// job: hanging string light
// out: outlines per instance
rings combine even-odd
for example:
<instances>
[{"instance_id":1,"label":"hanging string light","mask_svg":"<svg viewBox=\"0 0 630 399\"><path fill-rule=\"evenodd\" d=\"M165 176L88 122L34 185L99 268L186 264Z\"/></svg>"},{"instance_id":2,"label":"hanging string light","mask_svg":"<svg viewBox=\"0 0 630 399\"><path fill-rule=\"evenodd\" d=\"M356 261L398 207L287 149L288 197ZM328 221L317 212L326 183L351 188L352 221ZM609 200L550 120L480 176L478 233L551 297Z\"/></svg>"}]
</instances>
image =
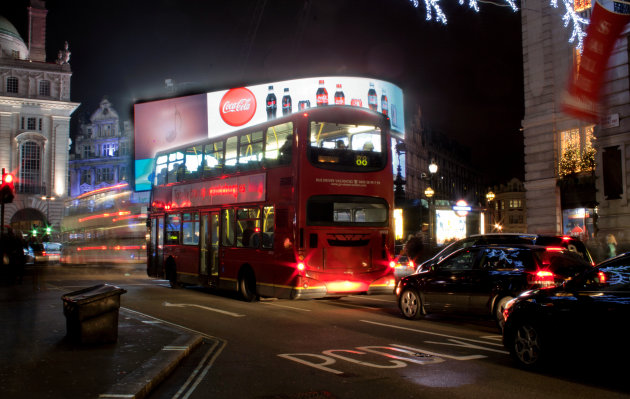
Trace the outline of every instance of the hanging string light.
<instances>
[{"instance_id":1,"label":"hanging string light","mask_svg":"<svg viewBox=\"0 0 630 399\"><path fill-rule=\"evenodd\" d=\"M568 43L575 43L577 49L581 54L583 47L583 42L586 35L584 28L589 22L589 20L579 15L577 11L574 9L573 0L562 0L565 9L565 13L562 19L565 27L571 25L572 33ZM440 0L424 0L426 11L426 21L432 20L434 13L436 22L447 23L447 19L439 4ZM468 7L479 13L479 8L478 1L487 2L480 0L468 0ZM504 0L507 6L511 7L514 12L518 11L515 0ZM558 8L558 0L550 0L550 5L554 8ZM409 0L416 9L419 5L419 0ZM459 0L459 5L463 5L467 0ZM495 3L490 4L499 5Z\"/></svg>"}]
</instances>

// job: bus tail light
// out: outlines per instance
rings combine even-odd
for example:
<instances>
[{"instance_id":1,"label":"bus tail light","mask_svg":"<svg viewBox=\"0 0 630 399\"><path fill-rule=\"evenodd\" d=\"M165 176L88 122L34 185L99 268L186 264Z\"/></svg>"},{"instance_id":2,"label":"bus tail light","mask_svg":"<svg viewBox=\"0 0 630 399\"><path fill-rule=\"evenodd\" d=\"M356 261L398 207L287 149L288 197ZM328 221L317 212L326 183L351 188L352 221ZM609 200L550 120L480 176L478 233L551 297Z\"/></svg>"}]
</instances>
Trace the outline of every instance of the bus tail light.
<instances>
[{"instance_id":1,"label":"bus tail light","mask_svg":"<svg viewBox=\"0 0 630 399\"><path fill-rule=\"evenodd\" d=\"M305 269L305 264L303 262L299 262L296 267L300 271L304 271Z\"/></svg>"},{"instance_id":2,"label":"bus tail light","mask_svg":"<svg viewBox=\"0 0 630 399\"><path fill-rule=\"evenodd\" d=\"M389 264L390 268L394 268L396 267L396 263L393 259Z\"/></svg>"}]
</instances>

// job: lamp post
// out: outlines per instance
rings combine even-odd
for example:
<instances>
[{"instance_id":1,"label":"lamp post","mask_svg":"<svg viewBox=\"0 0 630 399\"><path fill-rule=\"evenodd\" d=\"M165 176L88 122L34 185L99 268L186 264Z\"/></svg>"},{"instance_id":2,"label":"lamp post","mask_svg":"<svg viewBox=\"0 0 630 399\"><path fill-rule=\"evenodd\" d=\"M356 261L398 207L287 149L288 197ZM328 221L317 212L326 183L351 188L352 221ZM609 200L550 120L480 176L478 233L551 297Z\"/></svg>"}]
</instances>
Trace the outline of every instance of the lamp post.
<instances>
[{"instance_id":1,"label":"lamp post","mask_svg":"<svg viewBox=\"0 0 630 399\"><path fill-rule=\"evenodd\" d=\"M50 225L50 215L49 217L50 201L53 200L53 201L57 198L54 196L42 196L41 199L46 201L47 205L47 212L46 217L47 217L46 221L47 225Z\"/></svg>"},{"instance_id":2,"label":"lamp post","mask_svg":"<svg viewBox=\"0 0 630 399\"><path fill-rule=\"evenodd\" d=\"M495 197L495 196L494 192L490 191L486 194L486 198L488 203L488 208L490 212L490 218L489 225L492 226L493 224L494 218L494 214L493 201Z\"/></svg>"},{"instance_id":3,"label":"lamp post","mask_svg":"<svg viewBox=\"0 0 630 399\"><path fill-rule=\"evenodd\" d=\"M432 160L428 167L430 174L430 185L425 189L424 194L428 198L429 202L429 241L431 246L433 247L435 243L436 234L435 229L435 201L434 197L435 193L434 189L431 187L433 184L433 176L437 173L438 167L434 160Z\"/></svg>"}]
</instances>

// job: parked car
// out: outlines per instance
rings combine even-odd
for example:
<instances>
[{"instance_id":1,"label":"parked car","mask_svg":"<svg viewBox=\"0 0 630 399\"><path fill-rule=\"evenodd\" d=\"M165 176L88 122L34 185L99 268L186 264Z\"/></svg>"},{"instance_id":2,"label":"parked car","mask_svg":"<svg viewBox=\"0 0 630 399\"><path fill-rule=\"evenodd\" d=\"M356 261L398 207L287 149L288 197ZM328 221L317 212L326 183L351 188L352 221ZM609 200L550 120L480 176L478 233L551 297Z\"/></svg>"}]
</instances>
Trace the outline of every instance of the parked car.
<instances>
[{"instance_id":1,"label":"parked car","mask_svg":"<svg viewBox=\"0 0 630 399\"><path fill-rule=\"evenodd\" d=\"M498 322L502 321L504 305L525 290L552 287L560 284L567 279L593 267L581 257L563 248L555 247L551 248L521 244L507 245L487 244L458 249L446 257L416 273L401 279L396 288L397 301L403 316L408 319L417 319L430 312L454 312L494 316Z\"/></svg>"},{"instance_id":2,"label":"parked car","mask_svg":"<svg viewBox=\"0 0 630 399\"><path fill-rule=\"evenodd\" d=\"M397 282L403 277L407 276L411 274L415 271L415 264L408 256L404 255L399 255L393 260L394 264L394 273Z\"/></svg>"},{"instance_id":3,"label":"parked car","mask_svg":"<svg viewBox=\"0 0 630 399\"><path fill-rule=\"evenodd\" d=\"M536 290L525 293L507 304L504 314L503 343L517 363L524 368L536 368L548 363L555 359L565 359L571 356L586 362L592 362L595 355L598 363L602 357L613 355L617 360L626 358L630 353L627 323L630 318L630 253L625 253L602 263L556 288L548 290Z\"/></svg>"},{"instance_id":4,"label":"parked car","mask_svg":"<svg viewBox=\"0 0 630 399\"><path fill-rule=\"evenodd\" d=\"M565 248L582 256L585 260L593 265L595 264L591 255L587 248L579 239L569 236L559 236L521 233L491 233L487 234L472 235L456 241L447 246L431 258L425 261L418 266L418 271L427 269L458 249L469 247L476 245L501 244L507 245L518 244L522 244L539 245L549 247L560 247Z\"/></svg>"}]
</instances>

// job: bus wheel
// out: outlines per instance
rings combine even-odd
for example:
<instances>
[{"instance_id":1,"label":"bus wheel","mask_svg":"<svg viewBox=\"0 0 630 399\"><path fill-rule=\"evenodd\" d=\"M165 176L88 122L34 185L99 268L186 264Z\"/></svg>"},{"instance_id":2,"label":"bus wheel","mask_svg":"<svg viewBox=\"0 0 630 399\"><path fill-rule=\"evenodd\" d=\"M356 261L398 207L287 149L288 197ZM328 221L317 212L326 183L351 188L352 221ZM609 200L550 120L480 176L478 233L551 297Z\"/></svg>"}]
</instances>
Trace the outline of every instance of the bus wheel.
<instances>
[{"instance_id":1,"label":"bus wheel","mask_svg":"<svg viewBox=\"0 0 630 399\"><path fill-rule=\"evenodd\" d=\"M166 261L165 270L166 278L168 279L170 284L171 288L176 289L181 287L180 283L178 283L177 279L176 266L174 261L171 257Z\"/></svg>"},{"instance_id":2,"label":"bus wheel","mask_svg":"<svg viewBox=\"0 0 630 399\"><path fill-rule=\"evenodd\" d=\"M255 301L257 299L256 288L256 283L254 274L251 269L244 269L241 273L239 279L239 290L244 301L249 302Z\"/></svg>"}]
</instances>

